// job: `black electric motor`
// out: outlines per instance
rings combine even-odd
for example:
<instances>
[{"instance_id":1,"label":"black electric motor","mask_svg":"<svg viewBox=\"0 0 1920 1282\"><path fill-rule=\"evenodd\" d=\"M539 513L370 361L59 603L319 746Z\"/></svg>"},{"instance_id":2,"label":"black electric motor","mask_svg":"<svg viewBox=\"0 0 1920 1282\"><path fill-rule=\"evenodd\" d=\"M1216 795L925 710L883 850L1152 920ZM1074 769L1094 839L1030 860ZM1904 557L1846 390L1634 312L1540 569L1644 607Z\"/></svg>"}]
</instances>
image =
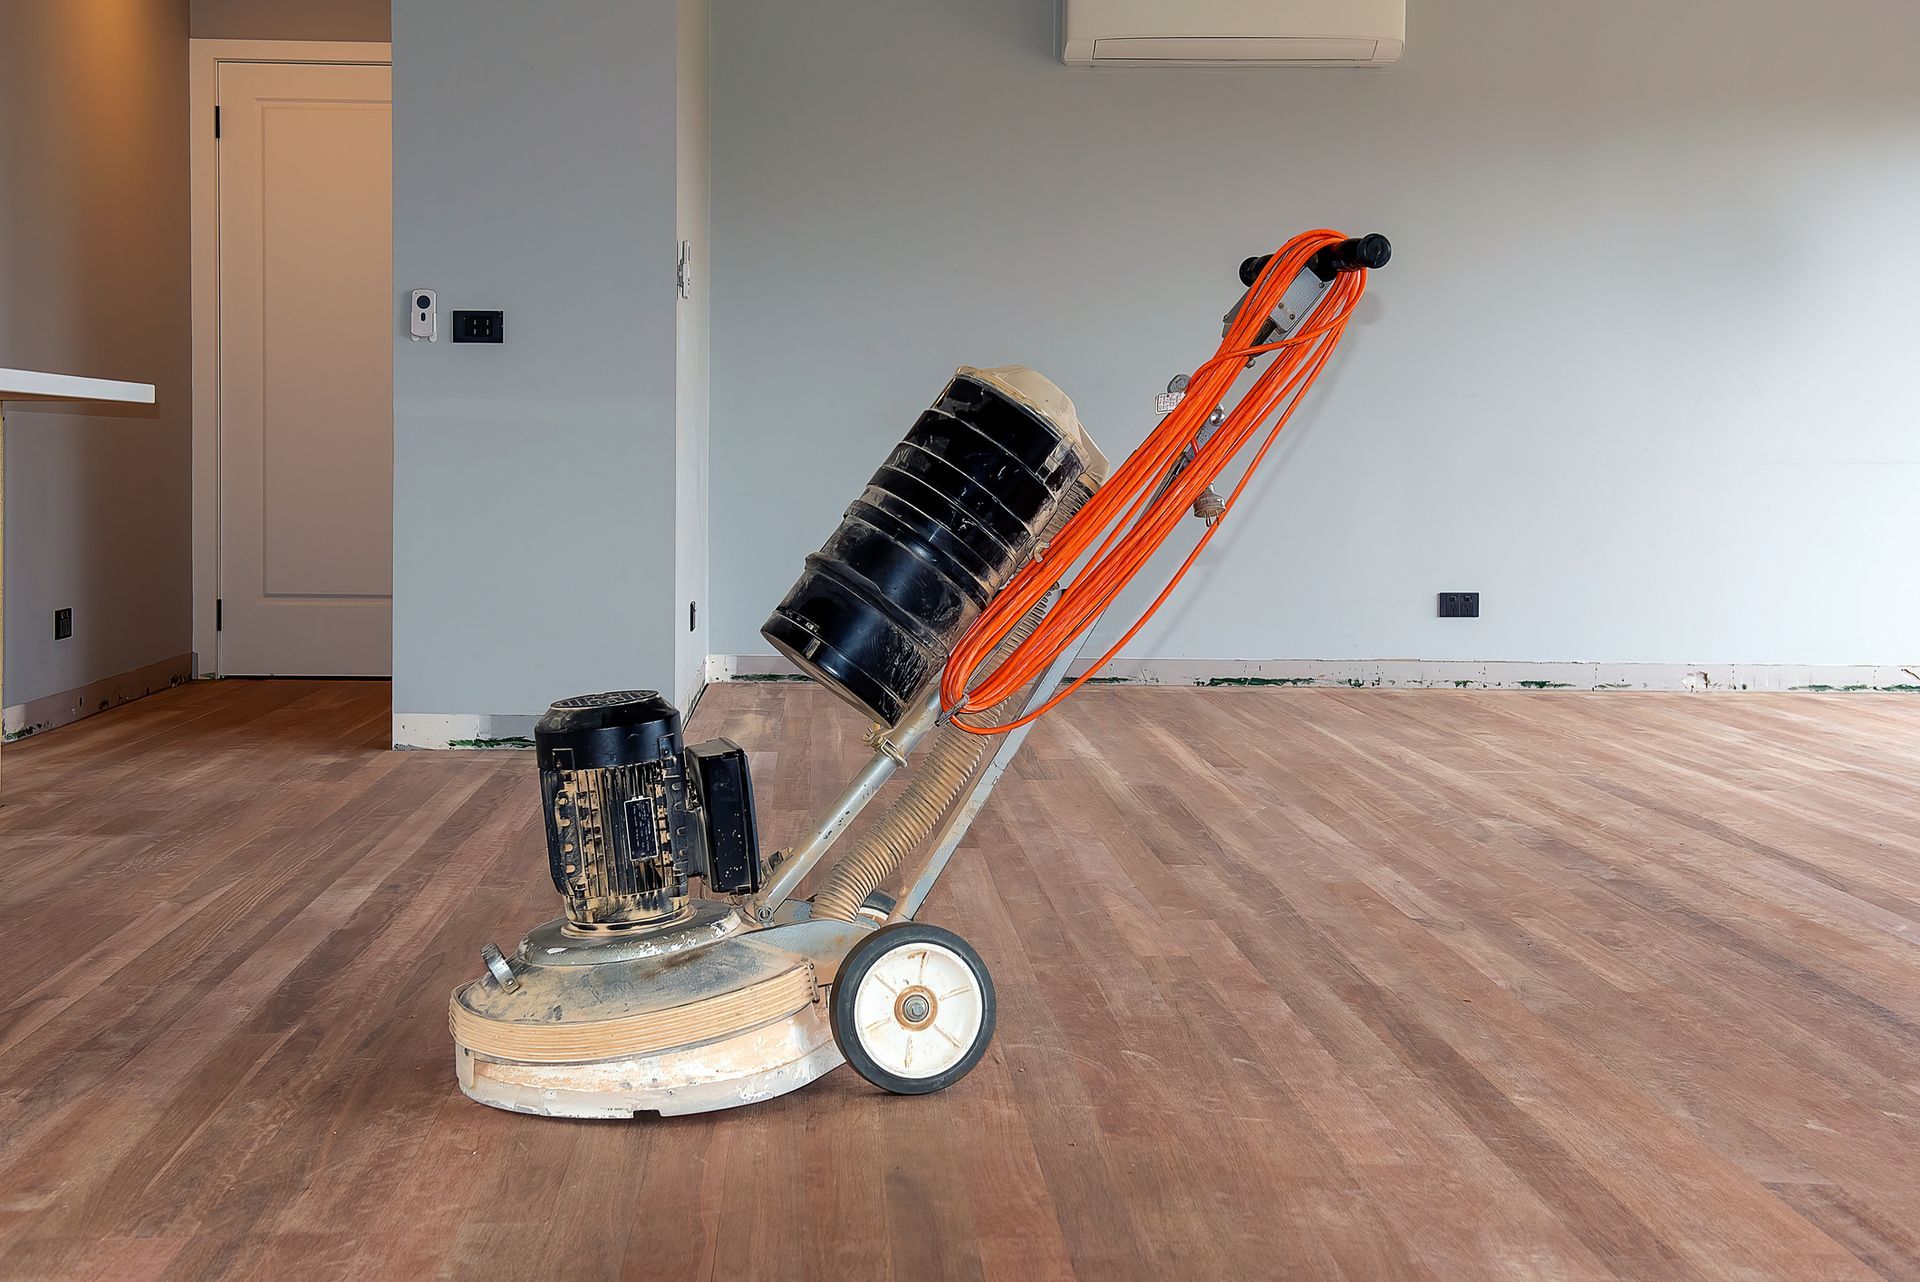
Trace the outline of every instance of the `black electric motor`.
<instances>
[{"instance_id":1,"label":"black electric motor","mask_svg":"<svg viewBox=\"0 0 1920 1282\"><path fill-rule=\"evenodd\" d=\"M762 635L801 669L889 726L929 684L987 602L1028 557L1058 501L1099 455L1079 431L1065 396L1031 371L962 369L879 468L820 551L807 557L803 574L762 627ZM1065 411L1059 418L1041 410L1041 402L1055 398Z\"/></svg>"},{"instance_id":2,"label":"black electric motor","mask_svg":"<svg viewBox=\"0 0 1920 1282\"><path fill-rule=\"evenodd\" d=\"M687 907L689 878L699 877L716 893L751 893L758 890L762 872L746 754L724 738L682 750L680 714L656 692L640 690L581 696L554 703L536 725L535 738L552 880L563 897L570 922L581 928L621 929L672 917Z\"/></svg>"}]
</instances>

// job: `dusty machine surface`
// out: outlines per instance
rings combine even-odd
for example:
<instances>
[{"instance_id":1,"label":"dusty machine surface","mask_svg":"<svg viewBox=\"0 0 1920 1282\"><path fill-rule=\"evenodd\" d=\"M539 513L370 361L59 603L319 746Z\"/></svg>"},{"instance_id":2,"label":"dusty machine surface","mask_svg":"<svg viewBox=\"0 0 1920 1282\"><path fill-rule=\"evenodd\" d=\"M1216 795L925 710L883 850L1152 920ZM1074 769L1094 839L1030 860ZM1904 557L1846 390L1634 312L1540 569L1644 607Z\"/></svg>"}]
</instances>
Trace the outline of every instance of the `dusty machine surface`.
<instances>
[{"instance_id":1,"label":"dusty machine surface","mask_svg":"<svg viewBox=\"0 0 1920 1282\"><path fill-rule=\"evenodd\" d=\"M871 717L872 757L812 829L775 854L761 848L746 752L725 739L686 746L678 712L655 691L621 691L560 700L534 732L551 878L564 914L530 931L510 954L486 944L483 975L453 992L449 1014L460 1088L477 1102L526 1113L586 1119L695 1113L753 1103L799 1088L846 1062L876 1087L907 1095L939 1090L962 1078L983 1056L995 1031L995 992L986 964L961 937L915 916L1038 714L1064 696L1054 693L1110 596L1102 577L1109 548L1133 558L1146 544L1122 522L1090 556L1050 556L1100 533L1084 528L1104 495L1162 523L1172 502L1215 524L1224 506L1212 489L1237 420L1218 397L1259 353L1290 350L1288 334L1336 338L1359 288L1339 281L1385 261L1384 240L1368 254L1336 233L1310 233L1277 255L1242 266L1248 293L1229 315L1220 353L1193 378L1214 402L1175 411L1117 474L1086 433L1065 393L1026 367L962 368L884 461L766 622L762 634L804 672ZM857 842L841 838L896 772L908 777ZM807 899L796 894L816 868L823 869Z\"/></svg>"}]
</instances>

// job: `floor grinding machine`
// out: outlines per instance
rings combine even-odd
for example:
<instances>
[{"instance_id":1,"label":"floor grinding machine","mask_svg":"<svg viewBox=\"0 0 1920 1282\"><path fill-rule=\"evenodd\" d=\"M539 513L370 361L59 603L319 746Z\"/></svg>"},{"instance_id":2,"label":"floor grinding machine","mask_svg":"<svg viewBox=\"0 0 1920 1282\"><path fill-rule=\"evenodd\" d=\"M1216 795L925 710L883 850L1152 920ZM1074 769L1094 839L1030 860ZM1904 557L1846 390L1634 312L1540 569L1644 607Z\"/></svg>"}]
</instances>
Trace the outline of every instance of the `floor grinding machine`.
<instances>
[{"instance_id":1,"label":"floor grinding machine","mask_svg":"<svg viewBox=\"0 0 1920 1282\"><path fill-rule=\"evenodd\" d=\"M449 1010L459 1084L470 1098L503 1109L568 1118L697 1113L764 1100L803 1086L845 1062L875 1086L904 1095L938 1091L963 1077L984 1056L995 1027L995 992L986 964L963 939L916 916L1036 717L1058 703L1130 639L1167 593L1075 681L1060 688L1094 622L1188 512L1207 525L1180 572L1198 556L1338 342L1367 279L1391 254L1385 238L1314 231L1241 265L1242 298L1227 315L1217 354L1160 397L1161 424L1116 471L1084 431L1066 394L1029 368L962 369L889 456L763 627L763 635L803 672L872 718L871 757L813 829L783 851L762 855L746 753L725 738L684 747L679 713L656 692L632 691L563 699L541 718L534 734L551 875L565 915L534 929L511 955L483 947L484 975L454 992ZM843 844L855 820L897 773L904 776L876 819ZM1264 432L1236 487L1223 499L1212 482ZM832 852L807 899L797 892Z\"/></svg>"}]
</instances>

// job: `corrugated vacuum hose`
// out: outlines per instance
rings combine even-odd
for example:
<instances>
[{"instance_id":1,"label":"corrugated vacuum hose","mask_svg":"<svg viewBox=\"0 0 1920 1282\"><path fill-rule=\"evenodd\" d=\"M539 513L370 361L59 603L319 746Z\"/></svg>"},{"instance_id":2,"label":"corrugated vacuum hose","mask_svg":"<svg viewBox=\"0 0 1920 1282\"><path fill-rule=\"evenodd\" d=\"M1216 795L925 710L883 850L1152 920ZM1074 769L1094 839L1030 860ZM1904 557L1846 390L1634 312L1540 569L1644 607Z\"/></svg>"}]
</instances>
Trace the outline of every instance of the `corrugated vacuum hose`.
<instances>
[{"instance_id":1,"label":"corrugated vacuum hose","mask_svg":"<svg viewBox=\"0 0 1920 1282\"><path fill-rule=\"evenodd\" d=\"M867 896L883 885L932 833L962 793L990 746L987 740L943 724L936 732L907 785L876 824L831 867L813 898L813 916L852 921ZM1063 497L1042 538L1052 538L1089 499L1089 491L1078 484ZM1047 610L1044 602L1036 604L1016 623L1001 645L1008 654L1034 632ZM1022 692L1018 690L999 705L983 713L983 724L1012 719L1020 703Z\"/></svg>"}]
</instances>

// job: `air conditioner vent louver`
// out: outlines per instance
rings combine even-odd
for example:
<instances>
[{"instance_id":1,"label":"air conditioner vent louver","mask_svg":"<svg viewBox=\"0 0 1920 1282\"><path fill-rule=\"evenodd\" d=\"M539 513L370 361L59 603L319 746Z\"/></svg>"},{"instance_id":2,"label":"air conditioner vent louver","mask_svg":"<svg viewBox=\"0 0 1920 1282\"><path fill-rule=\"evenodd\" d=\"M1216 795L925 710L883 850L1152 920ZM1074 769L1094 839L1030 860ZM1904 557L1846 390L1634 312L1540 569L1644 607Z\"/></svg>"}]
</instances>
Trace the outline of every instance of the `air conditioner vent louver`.
<instances>
[{"instance_id":1,"label":"air conditioner vent louver","mask_svg":"<svg viewBox=\"0 0 1920 1282\"><path fill-rule=\"evenodd\" d=\"M1076 66L1360 67L1389 64L1399 59L1405 42L1405 0L1140 0L1062 0L1063 62Z\"/></svg>"}]
</instances>

